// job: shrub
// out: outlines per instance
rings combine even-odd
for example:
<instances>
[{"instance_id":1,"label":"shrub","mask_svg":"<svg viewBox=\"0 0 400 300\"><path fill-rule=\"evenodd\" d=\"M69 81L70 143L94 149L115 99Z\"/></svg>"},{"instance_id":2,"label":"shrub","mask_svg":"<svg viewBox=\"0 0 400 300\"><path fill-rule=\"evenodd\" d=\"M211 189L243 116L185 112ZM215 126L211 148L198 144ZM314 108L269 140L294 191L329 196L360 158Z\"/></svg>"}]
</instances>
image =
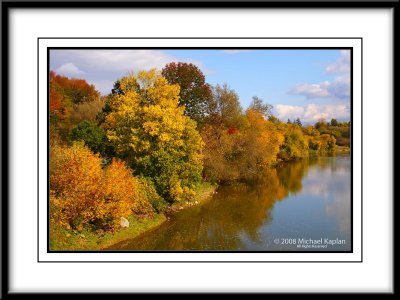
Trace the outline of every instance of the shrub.
<instances>
[{"instance_id":1,"label":"shrub","mask_svg":"<svg viewBox=\"0 0 400 300\"><path fill-rule=\"evenodd\" d=\"M101 158L92 152L81 143L76 143L69 147L55 146L51 148L50 159L50 196L51 218L53 222L57 222L67 229L74 228L80 230L90 224L104 228L114 228L121 218L134 214L139 215L147 215L152 214L153 210L150 204L142 194L140 181L131 175L131 170L121 161L113 160L107 168L101 168Z\"/></svg>"}]
</instances>

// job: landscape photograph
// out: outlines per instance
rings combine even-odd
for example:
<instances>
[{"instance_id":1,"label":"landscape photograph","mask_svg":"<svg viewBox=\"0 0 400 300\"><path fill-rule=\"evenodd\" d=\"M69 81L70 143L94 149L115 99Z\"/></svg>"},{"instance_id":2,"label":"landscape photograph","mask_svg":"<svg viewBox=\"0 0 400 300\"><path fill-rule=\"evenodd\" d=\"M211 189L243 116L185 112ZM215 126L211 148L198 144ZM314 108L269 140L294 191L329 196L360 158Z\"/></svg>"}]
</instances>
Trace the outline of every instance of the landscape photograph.
<instances>
[{"instance_id":1,"label":"landscape photograph","mask_svg":"<svg viewBox=\"0 0 400 300\"><path fill-rule=\"evenodd\" d=\"M48 53L48 226L48 251L151 252L352 252L352 50L341 48L180 48L49 48Z\"/></svg>"}]
</instances>

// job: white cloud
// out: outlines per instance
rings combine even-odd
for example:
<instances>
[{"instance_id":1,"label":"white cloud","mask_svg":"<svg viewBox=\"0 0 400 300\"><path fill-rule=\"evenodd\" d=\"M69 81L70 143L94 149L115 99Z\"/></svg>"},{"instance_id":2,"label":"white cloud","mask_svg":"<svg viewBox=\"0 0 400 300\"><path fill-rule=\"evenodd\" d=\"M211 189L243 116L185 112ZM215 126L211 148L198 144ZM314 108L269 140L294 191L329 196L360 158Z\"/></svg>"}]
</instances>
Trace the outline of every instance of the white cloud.
<instances>
[{"instance_id":1,"label":"white cloud","mask_svg":"<svg viewBox=\"0 0 400 300\"><path fill-rule=\"evenodd\" d=\"M328 65L325 69L327 73L337 74L333 80L329 81L325 81L318 83L308 83L298 84L293 87L289 90L289 94L305 96L308 99L323 98L327 98L343 100L348 100L350 96L350 50L341 50L339 58L333 63Z\"/></svg>"},{"instance_id":2,"label":"white cloud","mask_svg":"<svg viewBox=\"0 0 400 300\"><path fill-rule=\"evenodd\" d=\"M327 65L326 70L328 73L343 74L349 74L350 72L350 50L342 50L341 49L339 58L332 64Z\"/></svg>"},{"instance_id":3,"label":"white cloud","mask_svg":"<svg viewBox=\"0 0 400 300\"><path fill-rule=\"evenodd\" d=\"M327 91L328 91L331 97L341 99L349 99L350 95L350 76L348 75L345 75L341 76L337 76L334 80L334 81L330 83L327 87Z\"/></svg>"},{"instance_id":4,"label":"white cloud","mask_svg":"<svg viewBox=\"0 0 400 300\"><path fill-rule=\"evenodd\" d=\"M295 106L282 104L279 104L274 107L277 113L277 117L283 121L290 118L292 119L304 115L304 107L299 106Z\"/></svg>"},{"instance_id":5,"label":"white cloud","mask_svg":"<svg viewBox=\"0 0 400 300\"><path fill-rule=\"evenodd\" d=\"M298 106L279 104L274 106L274 109L277 117L283 121L289 119L293 120L299 118L304 123L314 123L323 118L329 120L333 118L345 120L349 119L350 115L350 109L348 105L342 104L336 104L338 105L330 104L323 105L321 104L309 104L302 106Z\"/></svg>"},{"instance_id":6,"label":"white cloud","mask_svg":"<svg viewBox=\"0 0 400 300\"><path fill-rule=\"evenodd\" d=\"M250 52L254 50L242 50L236 49L232 49L230 50L222 50L224 54L225 53L230 54L234 54L246 52Z\"/></svg>"},{"instance_id":7,"label":"white cloud","mask_svg":"<svg viewBox=\"0 0 400 300\"><path fill-rule=\"evenodd\" d=\"M56 69L56 72L63 75L79 75L85 73L72 63L65 63L60 66L60 67Z\"/></svg>"},{"instance_id":8,"label":"white cloud","mask_svg":"<svg viewBox=\"0 0 400 300\"><path fill-rule=\"evenodd\" d=\"M290 89L289 92L290 94L299 95L305 96L307 99L320 98L327 97L330 95L327 89L330 83L328 81L324 81L324 82L316 84L299 84Z\"/></svg>"},{"instance_id":9,"label":"white cloud","mask_svg":"<svg viewBox=\"0 0 400 300\"><path fill-rule=\"evenodd\" d=\"M85 70L85 79L92 84L104 94L110 93L112 86L112 82L125 75L132 72L136 72L140 70L148 70L152 68L162 69L167 63L180 61L195 64L206 74L208 70L202 68L202 63L198 61L179 59L173 57L162 51L156 50L121 50L103 49L101 50L51 50L51 66L58 74L65 70L67 64L69 73L64 72L65 75L75 75L83 73L71 73L80 71L76 65ZM77 69L73 69L72 65Z\"/></svg>"},{"instance_id":10,"label":"white cloud","mask_svg":"<svg viewBox=\"0 0 400 300\"><path fill-rule=\"evenodd\" d=\"M109 72L120 72L124 73L141 70L148 70L152 68L163 68L168 62L178 61L177 59L161 51L155 50L59 50L61 51L53 50L52 56L55 63L65 60L73 61L91 70L101 70ZM202 65L198 62L190 61L198 65Z\"/></svg>"},{"instance_id":11,"label":"white cloud","mask_svg":"<svg viewBox=\"0 0 400 300\"><path fill-rule=\"evenodd\" d=\"M322 98L344 99L348 99L350 95L350 78L347 76L338 76L332 82L324 81L320 83L314 84L299 84L293 87L289 90L289 94L305 96L307 99Z\"/></svg>"}]
</instances>

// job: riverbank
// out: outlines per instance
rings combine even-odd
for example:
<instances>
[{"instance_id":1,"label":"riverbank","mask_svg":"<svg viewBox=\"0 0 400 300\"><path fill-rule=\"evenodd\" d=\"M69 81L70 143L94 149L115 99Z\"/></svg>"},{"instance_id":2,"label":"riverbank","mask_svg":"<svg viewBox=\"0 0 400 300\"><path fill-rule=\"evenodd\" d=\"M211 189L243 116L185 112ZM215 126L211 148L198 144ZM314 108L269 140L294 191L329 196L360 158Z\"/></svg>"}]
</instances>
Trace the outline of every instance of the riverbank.
<instances>
[{"instance_id":1,"label":"riverbank","mask_svg":"<svg viewBox=\"0 0 400 300\"><path fill-rule=\"evenodd\" d=\"M191 201L187 201L180 203L176 203L171 206L167 209L166 213L167 217L168 215L192 206L198 205L211 198L211 196L215 193L218 186L219 185L209 183L207 182L203 182L196 190L196 194Z\"/></svg>"},{"instance_id":2,"label":"riverbank","mask_svg":"<svg viewBox=\"0 0 400 300\"><path fill-rule=\"evenodd\" d=\"M350 154L351 150L351 148L346 146L336 146L336 154Z\"/></svg>"},{"instance_id":3,"label":"riverbank","mask_svg":"<svg viewBox=\"0 0 400 300\"><path fill-rule=\"evenodd\" d=\"M92 231L86 230L79 231L75 230L67 230L59 226L51 225L50 236L50 250L56 251L85 250L101 250L121 241L135 237L145 232L162 224L166 219L165 214L156 214L151 218L144 218L138 219L133 216L128 218L129 223L129 227L120 230L114 233L110 232L99 234Z\"/></svg>"},{"instance_id":4,"label":"riverbank","mask_svg":"<svg viewBox=\"0 0 400 300\"><path fill-rule=\"evenodd\" d=\"M57 251L102 250L127 239L132 239L154 228L159 226L167 220L168 215L192 206L201 204L212 196L215 192L217 185L213 185L209 183L203 183L196 189L196 195L191 201L187 201L183 203L177 203L168 208L165 213L156 214L151 218L141 218L139 219L132 216L128 218L129 223L129 227L120 230L114 233L110 232L99 234L92 231L86 230L79 231L75 230L67 230L54 224L50 226L50 250Z\"/></svg>"}]
</instances>

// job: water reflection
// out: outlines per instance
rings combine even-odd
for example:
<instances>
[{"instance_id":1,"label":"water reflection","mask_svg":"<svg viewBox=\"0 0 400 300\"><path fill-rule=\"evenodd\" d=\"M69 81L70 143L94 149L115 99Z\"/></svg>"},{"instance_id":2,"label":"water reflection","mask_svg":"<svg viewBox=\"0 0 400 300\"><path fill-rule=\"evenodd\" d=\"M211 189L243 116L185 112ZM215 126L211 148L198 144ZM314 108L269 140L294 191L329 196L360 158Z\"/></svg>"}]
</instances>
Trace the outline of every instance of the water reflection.
<instances>
[{"instance_id":1,"label":"water reflection","mask_svg":"<svg viewBox=\"0 0 400 300\"><path fill-rule=\"evenodd\" d=\"M217 193L205 204L182 211L173 216L170 220L159 227L134 239L122 242L109 249L142 250L243 250L276 251L288 250L301 251L311 251L350 250L350 157L321 157L301 160L267 171L256 180L249 183L238 183L220 187ZM336 239L345 240L345 244L337 245L330 245L325 248L299 248L297 240L302 239ZM296 244L282 244L280 239L296 239Z\"/></svg>"}]
</instances>

